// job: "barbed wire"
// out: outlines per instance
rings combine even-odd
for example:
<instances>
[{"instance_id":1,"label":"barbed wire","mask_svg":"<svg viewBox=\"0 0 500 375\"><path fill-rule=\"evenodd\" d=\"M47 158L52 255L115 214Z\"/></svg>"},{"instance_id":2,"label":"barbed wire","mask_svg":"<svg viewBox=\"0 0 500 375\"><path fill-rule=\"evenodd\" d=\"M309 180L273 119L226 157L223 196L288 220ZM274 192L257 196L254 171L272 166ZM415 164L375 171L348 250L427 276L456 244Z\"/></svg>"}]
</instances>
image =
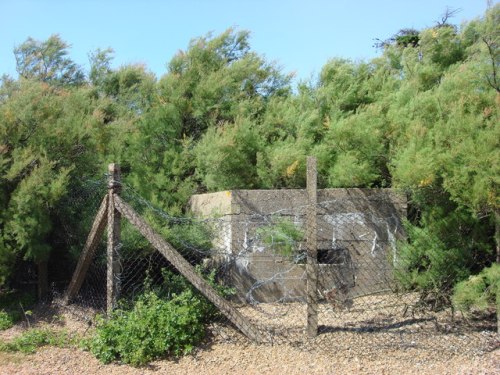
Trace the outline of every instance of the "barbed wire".
<instances>
[{"instance_id":1,"label":"barbed wire","mask_svg":"<svg viewBox=\"0 0 500 375\"><path fill-rule=\"evenodd\" d=\"M413 277L401 262L398 246L406 238L403 223L406 212L406 198L392 190L332 189L319 191L316 206L317 224L313 228L307 223L306 214L310 207L305 190L253 191L236 191L196 196L190 203L192 213L181 217L171 215L144 198L127 184L122 184L120 196L131 206L194 267L204 274L214 273L217 282L231 288L234 293L223 298L272 344L290 344L330 350L343 346L348 334L351 343L362 346L367 334L371 335L367 341L376 346L433 346L431 338L444 336L449 343L463 336L474 339L466 346L474 350L488 346L495 334L490 325L469 320L455 313L449 305L436 310L424 303L420 294L402 285L401 279ZM113 281L118 285L120 306L130 305L148 288L163 288L165 281L164 272L179 273L163 255L143 238L130 223L122 218L121 241L116 248L120 272ZM106 313L106 245L101 241L79 291L70 307L60 303L67 284L53 286L54 304L73 312L79 319L91 321L95 313ZM307 264L306 239L311 235L317 236L317 292L318 334L313 338L307 336ZM86 210L96 212L106 190L105 179L88 182L77 196L68 198L75 209L85 206ZM208 327L215 339L245 343L250 341L235 330L228 316L220 315ZM65 241L68 248L83 247L82 232L72 232L67 225Z\"/></svg>"}]
</instances>

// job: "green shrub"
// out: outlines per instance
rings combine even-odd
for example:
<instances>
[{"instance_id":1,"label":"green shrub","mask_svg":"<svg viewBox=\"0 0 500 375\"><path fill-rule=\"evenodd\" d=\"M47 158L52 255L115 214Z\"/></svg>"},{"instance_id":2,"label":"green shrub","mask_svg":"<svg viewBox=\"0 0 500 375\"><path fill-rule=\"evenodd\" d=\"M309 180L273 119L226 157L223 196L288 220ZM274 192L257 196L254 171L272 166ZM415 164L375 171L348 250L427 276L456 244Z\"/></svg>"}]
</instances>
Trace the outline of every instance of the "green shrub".
<instances>
[{"instance_id":1,"label":"green shrub","mask_svg":"<svg viewBox=\"0 0 500 375\"><path fill-rule=\"evenodd\" d=\"M471 274L478 273L485 265L486 260L490 257L492 245L488 240L486 229L477 219L470 217L468 213L457 210L450 212L435 209L432 217L427 216L422 219L420 225L405 224L405 228L409 241L398 244L398 257L395 272L400 285L405 290L411 290L419 292L421 297L421 302L438 309L450 305L454 287L457 283L467 279Z\"/></svg>"},{"instance_id":2,"label":"green shrub","mask_svg":"<svg viewBox=\"0 0 500 375\"><path fill-rule=\"evenodd\" d=\"M117 360L136 366L143 365L154 359L167 355L179 356L190 353L205 336L205 329L204 324L213 319L218 313L213 305L190 285L185 278L164 269L162 273L164 278L163 285L155 287L150 286L150 280L146 281L146 291L136 301L130 309L124 308L115 310L109 319L100 318L97 323L95 335L84 343L85 347L91 351L102 362L107 363ZM221 294L226 295L234 292L229 288L219 286L215 281L215 272L213 271L206 277L209 283L218 289Z\"/></svg>"},{"instance_id":3,"label":"green shrub","mask_svg":"<svg viewBox=\"0 0 500 375\"><path fill-rule=\"evenodd\" d=\"M444 242L435 234L425 228L421 228L414 226L407 226L407 231L411 240L410 242L401 244L399 250L399 262L396 271L397 278L406 290L415 290L421 292L422 296L431 300L442 300L439 302L444 302L456 282L467 277L466 257L463 252L456 248L448 248Z\"/></svg>"},{"instance_id":4,"label":"green shrub","mask_svg":"<svg viewBox=\"0 0 500 375\"><path fill-rule=\"evenodd\" d=\"M200 300L194 296L190 289L169 300L163 300L153 292L147 292L141 296L131 311L117 310L112 315L110 320L98 320L96 334L89 343L88 348L98 359L105 363L117 360L134 365L142 365L158 357L168 354L179 356L190 352L204 336L204 329L201 319Z\"/></svg>"},{"instance_id":5,"label":"green shrub","mask_svg":"<svg viewBox=\"0 0 500 375\"><path fill-rule=\"evenodd\" d=\"M470 276L469 279L462 281L455 286L452 300L455 307L464 312L480 311L484 312L491 308L499 310L500 306L500 264L495 263L491 266L484 269L477 275Z\"/></svg>"}]
</instances>

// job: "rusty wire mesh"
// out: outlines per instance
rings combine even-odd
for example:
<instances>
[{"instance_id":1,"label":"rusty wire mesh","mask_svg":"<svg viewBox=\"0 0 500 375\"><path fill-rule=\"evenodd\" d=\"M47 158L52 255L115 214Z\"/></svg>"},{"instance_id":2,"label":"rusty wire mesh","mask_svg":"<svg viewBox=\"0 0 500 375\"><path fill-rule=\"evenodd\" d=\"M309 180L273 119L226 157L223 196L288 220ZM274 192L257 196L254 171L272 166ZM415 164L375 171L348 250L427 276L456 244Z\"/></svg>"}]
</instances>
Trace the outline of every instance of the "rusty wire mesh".
<instances>
[{"instance_id":1,"label":"rusty wire mesh","mask_svg":"<svg viewBox=\"0 0 500 375\"><path fill-rule=\"evenodd\" d=\"M319 190L314 210L316 219L314 228L307 220L307 211L310 207L306 190L242 190L194 196L190 203L190 214L183 217L173 217L146 200L125 184L119 196L126 202L200 274L225 288L222 297L250 329L256 329L264 344L289 344L313 350L348 351L355 347L367 353L382 348L416 348L422 350L438 350L452 354L461 351L482 352L495 344L496 328L494 320L470 320L447 305L432 310L416 292L402 287L401 279L407 276L401 267L398 251L399 242L405 241L403 221L406 215L406 197L392 190L346 189ZM179 274L179 270L145 239L129 221L121 219L121 241L118 247L120 271L115 277L119 292L118 304L121 309L129 306L148 288L168 290L169 274ZM52 283L52 304L71 312L78 318L91 322L97 313L106 314L106 242L104 237L97 250L80 289L70 305L63 305L63 295L73 269L66 270L66 279ZM317 283L316 288L318 321L317 334L313 337L307 334L308 278L306 270L307 256L307 239L313 234L317 238ZM212 340L243 344L251 342L234 323L231 312L214 314L207 326L208 337ZM97 183L78 197L74 210L96 211L106 190L105 183ZM65 245L72 250L74 265L85 240L85 234L68 232ZM89 220L81 226L89 228L91 224Z\"/></svg>"},{"instance_id":2,"label":"rusty wire mesh","mask_svg":"<svg viewBox=\"0 0 500 375\"><path fill-rule=\"evenodd\" d=\"M196 196L190 201L192 216L173 217L142 198L129 187L124 186L120 196L164 238L201 274L214 276L217 283L228 288L224 298L244 318L244 322L257 330L267 344L291 344L303 347L331 350L347 350L354 345L368 351L383 347L409 347L452 352L459 350L483 351L495 336L493 321L472 321L446 307L433 311L423 304L419 294L402 288L400 281L405 276L399 268L398 242L406 240L402 222L406 214L406 199L392 190L342 189L319 190L316 208L316 227L311 228L306 219L306 212L309 207L306 190L244 190ZM166 274L179 272L166 258L140 235L133 225L122 218L119 254L121 272L116 277L120 293L119 299L123 305L135 300L147 288L168 288ZM106 253L104 239L73 305L89 306L104 314L106 306ZM312 338L307 336L307 239L312 229L317 237L317 300L318 324L317 335ZM242 343L251 342L235 326L228 315L218 314L207 326L211 339Z\"/></svg>"}]
</instances>

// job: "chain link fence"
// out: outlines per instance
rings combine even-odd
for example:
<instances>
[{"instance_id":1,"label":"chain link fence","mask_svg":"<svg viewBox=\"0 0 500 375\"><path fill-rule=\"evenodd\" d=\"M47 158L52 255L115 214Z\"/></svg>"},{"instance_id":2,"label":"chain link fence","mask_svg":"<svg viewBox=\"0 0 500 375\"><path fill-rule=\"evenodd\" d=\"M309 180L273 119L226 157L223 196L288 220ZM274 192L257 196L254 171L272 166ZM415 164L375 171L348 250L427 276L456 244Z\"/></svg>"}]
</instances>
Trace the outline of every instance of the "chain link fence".
<instances>
[{"instance_id":1,"label":"chain link fence","mask_svg":"<svg viewBox=\"0 0 500 375\"><path fill-rule=\"evenodd\" d=\"M399 247L406 239L403 223L407 213L406 196L389 189L312 189L300 190L239 190L192 196L189 217L172 217L145 199L124 183L113 199L119 235L113 245L113 268L109 271L110 253L106 246L105 233L100 233L86 269L81 276L81 284L67 301L68 286L85 244L86 234L68 231L60 247L69 250L74 268L49 273L62 279L51 282L51 299L45 306L59 309L91 325L97 313L104 315L112 308L128 308L146 291L153 290L165 296L172 292L172 282L180 275L188 279L190 285L213 303L215 312L206 323L210 340L246 345L255 342L268 345L292 345L314 350L370 352L382 349L414 348L453 354L468 351L478 353L498 344L495 318L470 319L447 305L433 306L422 299L422 295L407 287L409 275L399 254ZM74 220L92 215L78 215L84 212L98 212L107 188L105 183L96 183L73 199ZM90 231L91 219L81 225Z\"/></svg>"}]
</instances>

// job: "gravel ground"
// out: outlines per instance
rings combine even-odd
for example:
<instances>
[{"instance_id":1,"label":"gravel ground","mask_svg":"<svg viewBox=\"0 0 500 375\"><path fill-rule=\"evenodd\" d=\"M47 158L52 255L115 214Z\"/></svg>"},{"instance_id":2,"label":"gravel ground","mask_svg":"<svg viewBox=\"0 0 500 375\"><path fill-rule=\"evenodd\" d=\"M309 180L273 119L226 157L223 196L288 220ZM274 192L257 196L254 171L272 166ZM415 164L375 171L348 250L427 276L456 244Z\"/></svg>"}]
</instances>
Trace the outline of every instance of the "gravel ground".
<instances>
[{"instance_id":1,"label":"gravel ground","mask_svg":"<svg viewBox=\"0 0 500 375\"><path fill-rule=\"evenodd\" d=\"M304 306L290 304L280 305L262 305L257 309L243 307L239 310L255 323L268 327L273 327L272 345L253 345L226 324L214 324L210 327L213 334L212 340L193 354L177 360L169 359L153 362L148 367L138 368L117 364L103 365L89 353L77 348L60 348L46 347L31 355L0 353L0 374L149 374L153 373L184 374L365 374L500 374L500 337L487 325L476 325L472 331L462 331L451 325L446 314L434 314L430 320L429 314L405 316L391 312L386 308L377 311L373 310L374 303L380 303L381 297L376 300L363 301L372 308L369 312L360 308L349 311L322 311L320 315L320 328L322 332L313 342L305 342L301 322L304 315ZM84 318L91 315L92 311L76 310L72 307L63 311L48 309L37 312L31 322L32 326L48 326L84 335L91 332ZM25 323L0 333L0 340L9 340L21 333L27 327Z\"/></svg>"},{"instance_id":2,"label":"gravel ground","mask_svg":"<svg viewBox=\"0 0 500 375\"><path fill-rule=\"evenodd\" d=\"M379 355L370 359L353 356L347 356L343 353L308 352L284 345L270 347L256 346L239 346L228 344L217 344L176 361L168 360L156 361L149 366L139 369L117 364L103 365L90 354L77 349L43 348L36 355L22 356L0 356L0 374L150 374L155 373L178 374L347 374L500 374L500 354L499 350L475 357L457 355L452 357L436 359L436 356L428 356L415 349L391 351L387 352L380 351Z\"/></svg>"}]
</instances>

